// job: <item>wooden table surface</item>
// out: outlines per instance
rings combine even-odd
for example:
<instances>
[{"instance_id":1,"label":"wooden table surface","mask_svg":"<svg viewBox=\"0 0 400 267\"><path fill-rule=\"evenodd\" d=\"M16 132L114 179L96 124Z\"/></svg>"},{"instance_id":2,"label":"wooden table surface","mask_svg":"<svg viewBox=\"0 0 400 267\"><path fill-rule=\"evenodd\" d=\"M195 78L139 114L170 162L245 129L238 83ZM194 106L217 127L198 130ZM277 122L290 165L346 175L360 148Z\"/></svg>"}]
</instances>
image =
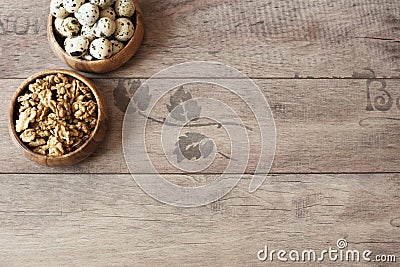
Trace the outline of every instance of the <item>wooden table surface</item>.
<instances>
[{"instance_id":1,"label":"wooden table surface","mask_svg":"<svg viewBox=\"0 0 400 267\"><path fill-rule=\"evenodd\" d=\"M272 249L324 249L330 246L335 247L337 239L347 239L349 249L371 250L374 255L397 255L397 263L311 262L301 266L397 266L400 259L400 3L395 0L295 0L289 1L243 0L139 0L145 16L146 34L140 51L127 65L116 71L105 75L88 74L107 97L110 119L108 136L102 147L86 161L74 167L60 168L47 168L36 165L24 158L12 143L7 130L7 114L12 94L25 78L46 68L68 68L53 55L47 42L45 29L49 1L1 0L0 8L0 266L267 266L295 266L286 262L259 262L256 253L266 245ZM130 176L123 154L121 136L124 111L128 97L143 81L167 67L192 60L218 61L234 67L253 79L268 99L276 122L277 144L275 159L268 179L258 191L250 194L247 189L257 161L258 139L253 139L252 150L245 176L234 190L217 202L198 208L179 208L160 203L143 192ZM223 172L228 160L220 154L206 171L194 174L178 171L165 160L157 138L149 139L147 153L162 174L179 184L205 184ZM222 140L221 150L229 154L229 147L224 147L225 131L204 125L198 131L213 134L216 140ZM194 96L204 93L227 100L219 88L186 88ZM245 123L252 123L249 112L237 102L237 107ZM148 131L160 129L160 123L149 122Z\"/></svg>"}]
</instances>

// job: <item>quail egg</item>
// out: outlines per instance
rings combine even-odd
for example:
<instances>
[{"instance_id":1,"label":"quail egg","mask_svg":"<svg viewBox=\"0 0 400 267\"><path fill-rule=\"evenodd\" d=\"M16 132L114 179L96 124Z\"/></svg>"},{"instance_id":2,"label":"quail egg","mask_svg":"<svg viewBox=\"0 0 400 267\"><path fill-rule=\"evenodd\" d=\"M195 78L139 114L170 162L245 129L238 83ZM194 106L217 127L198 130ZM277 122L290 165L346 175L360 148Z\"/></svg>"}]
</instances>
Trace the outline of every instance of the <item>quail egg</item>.
<instances>
[{"instance_id":1,"label":"quail egg","mask_svg":"<svg viewBox=\"0 0 400 267\"><path fill-rule=\"evenodd\" d=\"M110 58L112 55L112 42L105 38L100 38L94 39L90 45L90 55L99 60Z\"/></svg>"},{"instance_id":2,"label":"quail egg","mask_svg":"<svg viewBox=\"0 0 400 267\"><path fill-rule=\"evenodd\" d=\"M111 40L112 46L112 54L114 55L118 53L123 49L125 45L121 42L117 40Z\"/></svg>"},{"instance_id":3,"label":"quail egg","mask_svg":"<svg viewBox=\"0 0 400 267\"><path fill-rule=\"evenodd\" d=\"M89 54L85 54L82 58L86 60L91 61L95 59Z\"/></svg>"},{"instance_id":4,"label":"quail egg","mask_svg":"<svg viewBox=\"0 0 400 267\"><path fill-rule=\"evenodd\" d=\"M107 17L111 19L111 20L115 20L116 18L116 14L113 8L112 7L108 7L100 11L100 18L105 17Z\"/></svg>"},{"instance_id":5,"label":"quail egg","mask_svg":"<svg viewBox=\"0 0 400 267\"><path fill-rule=\"evenodd\" d=\"M69 13L73 13L77 11L85 2L85 0L64 0L64 6L65 8Z\"/></svg>"},{"instance_id":6,"label":"quail egg","mask_svg":"<svg viewBox=\"0 0 400 267\"><path fill-rule=\"evenodd\" d=\"M96 37L109 37L114 34L116 27L116 25L114 21L109 18L101 18L94 24L93 28L93 32Z\"/></svg>"},{"instance_id":7,"label":"quail egg","mask_svg":"<svg viewBox=\"0 0 400 267\"><path fill-rule=\"evenodd\" d=\"M82 26L81 31L81 35L90 41L93 41L96 37L93 32L93 26Z\"/></svg>"},{"instance_id":8,"label":"quail egg","mask_svg":"<svg viewBox=\"0 0 400 267\"><path fill-rule=\"evenodd\" d=\"M87 26L91 26L98 20L100 11L98 6L90 3L85 3L79 8L77 12L75 12L75 16L78 20L80 24Z\"/></svg>"},{"instance_id":9,"label":"quail egg","mask_svg":"<svg viewBox=\"0 0 400 267\"><path fill-rule=\"evenodd\" d=\"M104 8L110 6L112 1L110 0L90 0L90 3L94 4L102 8Z\"/></svg>"},{"instance_id":10,"label":"quail egg","mask_svg":"<svg viewBox=\"0 0 400 267\"><path fill-rule=\"evenodd\" d=\"M64 44L66 52L73 57L80 57L84 55L87 51L89 46L89 40L88 40L82 36L76 36L74 37L70 37L66 38Z\"/></svg>"},{"instance_id":11,"label":"quail egg","mask_svg":"<svg viewBox=\"0 0 400 267\"><path fill-rule=\"evenodd\" d=\"M63 0L51 0L50 5L50 11L53 16L57 18L64 18L68 17L69 13L68 12L65 8L64 5Z\"/></svg>"},{"instance_id":12,"label":"quail egg","mask_svg":"<svg viewBox=\"0 0 400 267\"><path fill-rule=\"evenodd\" d=\"M114 35L116 40L117 39L119 41L125 42L130 40L134 34L135 30L133 24L129 19L125 18L120 18L115 21L116 25L116 29Z\"/></svg>"},{"instance_id":13,"label":"quail egg","mask_svg":"<svg viewBox=\"0 0 400 267\"><path fill-rule=\"evenodd\" d=\"M67 37L68 35L65 30L62 24L63 24L64 19L58 18L57 17L54 21L54 25L56 32L60 35L64 37Z\"/></svg>"},{"instance_id":14,"label":"quail egg","mask_svg":"<svg viewBox=\"0 0 400 267\"><path fill-rule=\"evenodd\" d=\"M132 17L136 9L135 6L134 2L131 0L117 0L115 4L115 8L116 14L120 17Z\"/></svg>"},{"instance_id":15,"label":"quail egg","mask_svg":"<svg viewBox=\"0 0 400 267\"><path fill-rule=\"evenodd\" d=\"M68 17L62 21L62 26L64 29L64 33L67 34L63 36L65 37L69 37L73 36L78 35L81 26L76 18L72 17Z\"/></svg>"}]
</instances>

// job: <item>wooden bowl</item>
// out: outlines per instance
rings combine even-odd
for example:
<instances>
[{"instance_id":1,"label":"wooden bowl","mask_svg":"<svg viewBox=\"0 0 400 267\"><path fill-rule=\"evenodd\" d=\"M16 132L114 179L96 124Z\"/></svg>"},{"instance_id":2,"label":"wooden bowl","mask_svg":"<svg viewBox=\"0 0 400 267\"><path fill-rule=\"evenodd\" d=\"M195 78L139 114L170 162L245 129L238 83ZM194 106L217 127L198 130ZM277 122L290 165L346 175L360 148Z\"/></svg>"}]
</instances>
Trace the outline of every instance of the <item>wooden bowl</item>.
<instances>
[{"instance_id":1,"label":"wooden bowl","mask_svg":"<svg viewBox=\"0 0 400 267\"><path fill-rule=\"evenodd\" d=\"M23 153L27 158L39 164L52 167L73 165L82 161L92 154L105 137L106 133L108 115L107 114L107 107L106 102L101 93L91 81L83 76L72 71L64 70L47 70L38 73L28 78L19 86L12 99L9 111L9 130L11 137L16 145ZM17 100L20 95L25 92L30 84L34 83L36 79L42 78L48 75L56 74L59 73L78 79L91 89L97 103L98 109L98 115L97 124L89 139L83 144L75 150L61 156L48 156L35 153L22 142L17 133L15 128L15 124L17 117L17 113L16 106L18 105Z\"/></svg>"},{"instance_id":2,"label":"wooden bowl","mask_svg":"<svg viewBox=\"0 0 400 267\"><path fill-rule=\"evenodd\" d=\"M62 40L55 34L54 23L54 17L50 14L49 14L47 26L47 34L49 43L53 51L57 56L60 59L69 66L74 69L85 72L102 73L110 72L117 69L126 63L135 55L141 44L144 35L143 14L138 4L134 1L136 6L135 17L136 15L135 28L135 34L121 51L108 59L90 61L73 57L66 53L62 46Z\"/></svg>"}]
</instances>

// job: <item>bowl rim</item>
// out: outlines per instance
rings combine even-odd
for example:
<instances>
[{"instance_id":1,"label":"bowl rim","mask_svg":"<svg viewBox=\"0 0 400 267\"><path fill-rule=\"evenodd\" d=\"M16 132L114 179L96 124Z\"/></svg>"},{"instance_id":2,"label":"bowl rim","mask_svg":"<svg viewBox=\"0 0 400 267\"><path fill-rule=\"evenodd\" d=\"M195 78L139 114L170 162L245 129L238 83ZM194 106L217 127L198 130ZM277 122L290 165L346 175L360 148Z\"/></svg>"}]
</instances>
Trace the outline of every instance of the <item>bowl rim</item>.
<instances>
[{"instance_id":1,"label":"bowl rim","mask_svg":"<svg viewBox=\"0 0 400 267\"><path fill-rule=\"evenodd\" d=\"M104 101L102 94L94 84L91 80L80 74L73 71L62 69L48 69L32 75L23 81L13 95L9 111L9 129L11 134L13 138L17 143L18 147L19 147L31 156L38 157L44 159L46 163L49 160L58 160L67 159L78 154L83 150L87 148L94 138L96 133L99 131L100 123L103 119L106 119L106 115L99 111L102 107L107 113L107 106ZM19 137L16 131L15 126L14 116L16 109L17 99L27 88L31 84L38 79L50 75L60 74L72 77L79 80L89 87L93 94L96 100L98 113L96 125L95 129L92 132L90 137L80 146L75 150L66 154L59 156L53 156L43 155L35 152L31 149L26 146Z\"/></svg>"},{"instance_id":2,"label":"bowl rim","mask_svg":"<svg viewBox=\"0 0 400 267\"><path fill-rule=\"evenodd\" d=\"M62 53L64 57L70 60L81 64L94 66L101 65L113 62L118 60L119 56L123 55L122 51L125 51L136 44L137 40L141 36L138 36L138 28L144 28L143 21L143 15L142 11L140 7L135 0L132 1L135 3L135 8L136 26L134 34L132 38L128 42L122 50L109 58L108 59L96 60L91 61L83 59L70 56L66 51L62 48L57 40L56 35L54 31L54 22L55 18L50 12L49 15L47 25L47 31L51 40L54 44L55 48ZM128 60L134 56L132 55Z\"/></svg>"}]
</instances>

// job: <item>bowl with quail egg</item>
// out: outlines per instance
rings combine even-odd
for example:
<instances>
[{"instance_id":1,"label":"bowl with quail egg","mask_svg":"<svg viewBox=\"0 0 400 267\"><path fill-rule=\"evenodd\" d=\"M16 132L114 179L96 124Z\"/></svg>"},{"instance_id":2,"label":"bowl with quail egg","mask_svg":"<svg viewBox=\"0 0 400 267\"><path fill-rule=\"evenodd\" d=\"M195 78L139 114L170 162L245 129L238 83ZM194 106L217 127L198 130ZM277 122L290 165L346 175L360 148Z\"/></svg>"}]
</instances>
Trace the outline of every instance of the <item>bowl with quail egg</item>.
<instances>
[{"instance_id":1,"label":"bowl with quail egg","mask_svg":"<svg viewBox=\"0 0 400 267\"><path fill-rule=\"evenodd\" d=\"M85 72L100 73L104 73L113 71L125 64L135 55L139 48L143 39L144 33L144 29L142 12L136 1L132 0L51 0L50 5L50 12L47 25L47 34L50 45L54 53L64 62L72 68Z\"/></svg>"},{"instance_id":2,"label":"bowl with quail egg","mask_svg":"<svg viewBox=\"0 0 400 267\"><path fill-rule=\"evenodd\" d=\"M14 142L27 158L39 164L52 167L74 165L84 160L93 153L105 138L108 118L106 101L93 82L76 72L65 70L47 70L38 73L25 80L16 91L12 99L9 111L9 132Z\"/></svg>"}]
</instances>

